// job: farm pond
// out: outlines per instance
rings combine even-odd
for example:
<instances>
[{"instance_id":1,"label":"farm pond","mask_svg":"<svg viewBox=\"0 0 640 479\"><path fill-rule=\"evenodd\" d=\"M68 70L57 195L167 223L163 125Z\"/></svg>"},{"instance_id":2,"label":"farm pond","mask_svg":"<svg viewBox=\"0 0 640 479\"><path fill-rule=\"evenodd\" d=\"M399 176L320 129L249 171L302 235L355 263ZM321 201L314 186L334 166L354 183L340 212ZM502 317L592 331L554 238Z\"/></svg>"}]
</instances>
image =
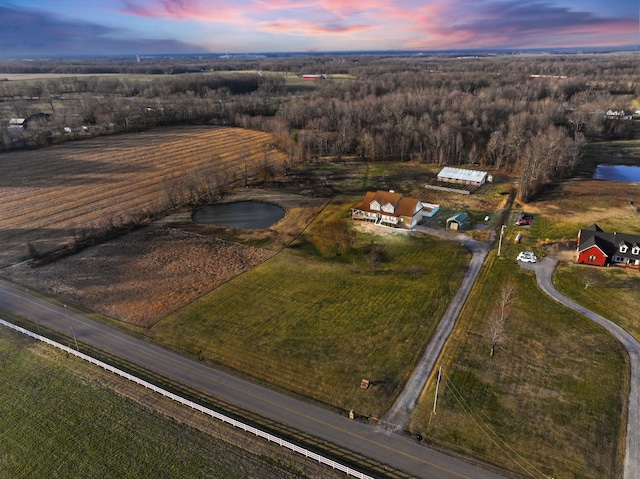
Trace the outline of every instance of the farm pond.
<instances>
[{"instance_id":1,"label":"farm pond","mask_svg":"<svg viewBox=\"0 0 640 479\"><path fill-rule=\"evenodd\" d=\"M618 165L609 165L601 164L597 166L593 179L624 182L631 182L633 183L640 182L640 167L636 166Z\"/></svg>"},{"instance_id":2,"label":"farm pond","mask_svg":"<svg viewBox=\"0 0 640 479\"><path fill-rule=\"evenodd\" d=\"M252 201L242 201L240 202L226 203L201 206L195 209L192 215L192 221L199 223L210 224L235 228L250 229L260 229L267 228L281 220L285 214L285 210L277 205Z\"/></svg>"}]
</instances>

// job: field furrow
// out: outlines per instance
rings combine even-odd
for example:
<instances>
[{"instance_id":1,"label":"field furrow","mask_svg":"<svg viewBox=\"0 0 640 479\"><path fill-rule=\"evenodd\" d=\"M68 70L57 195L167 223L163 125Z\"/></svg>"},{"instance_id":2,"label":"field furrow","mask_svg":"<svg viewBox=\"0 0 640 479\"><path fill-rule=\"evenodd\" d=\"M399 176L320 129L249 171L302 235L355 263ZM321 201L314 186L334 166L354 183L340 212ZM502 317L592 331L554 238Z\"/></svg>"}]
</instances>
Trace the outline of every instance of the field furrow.
<instances>
[{"instance_id":1,"label":"field furrow","mask_svg":"<svg viewBox=\"0 0 640 479\"><path fill-rule=\"evenodd\" d=\"M184 127L113 137L97 138L40 150L12 152L0 156L3 167L3 178L0 183L0 266L5 266L26 258L34 250L44 252L59 248L72 241L77 232L99 231L129 221L149 213L157 213L188 200L193 191L238 181L245 175L254 176L265 159L265 151L272 155L270 134L233 128Z\"/></svg>"}]
</instances>

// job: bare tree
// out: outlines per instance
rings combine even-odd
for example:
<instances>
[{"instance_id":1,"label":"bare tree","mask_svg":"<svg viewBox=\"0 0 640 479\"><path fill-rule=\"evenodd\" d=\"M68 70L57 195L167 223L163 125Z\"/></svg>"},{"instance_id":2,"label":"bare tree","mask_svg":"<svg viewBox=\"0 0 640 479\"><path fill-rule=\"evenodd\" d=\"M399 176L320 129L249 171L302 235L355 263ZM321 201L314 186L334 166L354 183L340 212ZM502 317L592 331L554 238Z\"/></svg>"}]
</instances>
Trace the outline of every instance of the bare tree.
<instances>
[{"instance_id":1,"label":"bare tree","mask_svg":"<svg viewBox=\"0 0 640 479\"><path fill-rule=\"evenodd\" d=\"M494 355L496 346L501 343L504 339L504 335L506 319L506 316L503 315L500 308L496 308L492 311L491 318L489 329L490 351L490 356L493 357Z\"/></svg>"},{"instance_id":2,"label":"bare tree","mask_svg":"<svg viewBox=\"0 0 640 479\"><path fill-rule=\"evenodd\" d=\"M510 305L513 299L513 295L516 289L516 282L512 279L508 279L502 286L500 290L496 307L492 310L489 327L490 355L493 358L496 346L504 340L505 325L508 320L510 312Z\"/></svg>"},{"instance_id":3,"label":"bare tree","mask_svg":"<svg viewBox=\"0 0 640 479\"><path fill-rule=\"evenodd\" d=\"M514 293L516 289L516 283L514 279L509 279L502 285L499 296L499 303L501 314L501 316L506 317L508 314L508 308L512 301Z\"/></svg>"}]
</instances>

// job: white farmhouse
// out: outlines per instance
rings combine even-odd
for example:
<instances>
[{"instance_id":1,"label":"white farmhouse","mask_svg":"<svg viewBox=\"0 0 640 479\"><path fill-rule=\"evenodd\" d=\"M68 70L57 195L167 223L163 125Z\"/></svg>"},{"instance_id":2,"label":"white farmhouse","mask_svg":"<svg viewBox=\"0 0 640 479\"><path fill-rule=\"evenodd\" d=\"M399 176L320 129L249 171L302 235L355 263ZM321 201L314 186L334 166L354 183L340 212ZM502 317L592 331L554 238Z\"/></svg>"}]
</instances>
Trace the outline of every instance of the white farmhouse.
<instances>
[{"instance_id":1,"label":"white farmhouse","mask_svg":"<svg viewBox=\"0 0 640 479\"><path fill-rule=\"evenodd\" d=\"M379 190L375 192L367 192L363 200L358 206L351 208L352 214L352 219L372 221L376 224L388 225L388 226L413 228L422 218L423 206L422 202L416 199L405 197L402 194L391 191Z\"/></svg>"}]
</instances>

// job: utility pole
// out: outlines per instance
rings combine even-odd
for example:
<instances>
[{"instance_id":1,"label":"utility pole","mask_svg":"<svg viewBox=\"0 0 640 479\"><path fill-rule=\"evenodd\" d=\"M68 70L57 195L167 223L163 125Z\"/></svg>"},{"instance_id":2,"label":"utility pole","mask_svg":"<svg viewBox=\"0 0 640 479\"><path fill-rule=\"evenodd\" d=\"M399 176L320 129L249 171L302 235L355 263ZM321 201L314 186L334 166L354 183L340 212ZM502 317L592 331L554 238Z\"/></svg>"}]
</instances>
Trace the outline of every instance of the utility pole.
<instances>
[{"instance_id":1,"label":"utility pole","mask_svg":"<svg viewBox=\"0 0 640 479\"><path fill-rule=\"evenodd\" d=\"M441 372L442 368L440 365L438 372L434 401L433 410L433 414L437 413L436 412L437 401L438 395L439 386L441 377Z\"/></svg>"},{"instance_id":2,"label":"utility pole","mask_svg":"<svg viewBox=\"0 0 640 479\"><path fill-rule=\"evenodd\" d=\"M65 303L64 307L72 334L76 348L76 349L79 353L79 349L77 339L75 333L73 329L72 323L70 317L66 304Z\"/></svg>"},{"instance_id":3,"label":"utility pole","mask_svg":"<svg viewBox=\"0 0 640 479\"><path fill-rule=\"evenodd\" d=\"M501 252L501 246L503 238L504 230L505 232L506 225L502 224L501 229L499 241L498 251L497 255L500 256Z\"/></svg>"}]
</instances>

